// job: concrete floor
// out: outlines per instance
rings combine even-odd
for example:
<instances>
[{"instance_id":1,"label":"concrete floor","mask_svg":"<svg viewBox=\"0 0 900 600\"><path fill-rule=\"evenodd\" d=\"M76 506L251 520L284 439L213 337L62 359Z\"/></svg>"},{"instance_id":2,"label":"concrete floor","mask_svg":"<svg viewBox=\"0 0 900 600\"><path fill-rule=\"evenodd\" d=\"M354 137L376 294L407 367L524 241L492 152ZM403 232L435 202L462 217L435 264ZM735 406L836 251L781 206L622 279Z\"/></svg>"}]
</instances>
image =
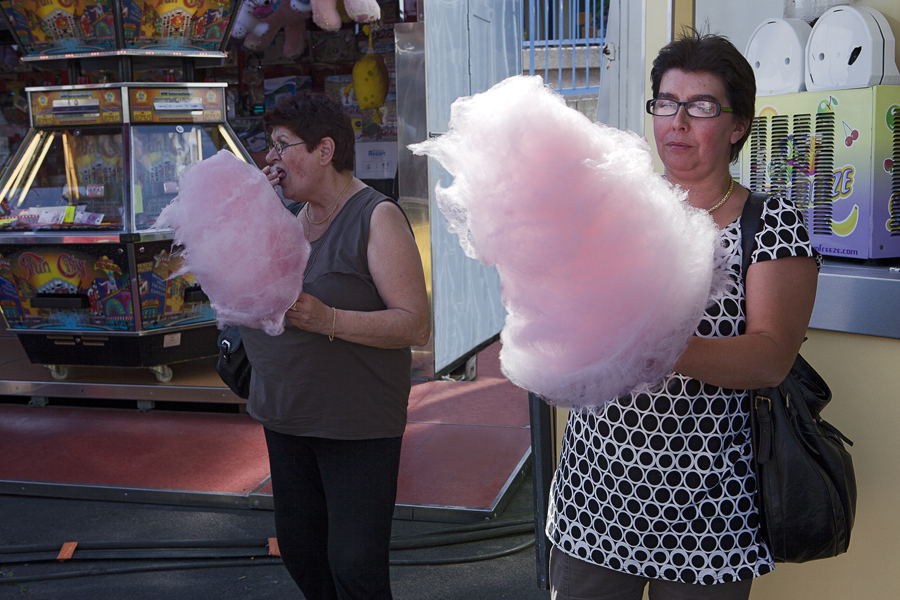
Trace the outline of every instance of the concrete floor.
<instances>
[{"instance_id":1,"label":"concrete floor","mask_svg":"<svg viewBox=\"0 0 900 600\"><path fill-rule=\"evenodd\" d=\"M152 541L197 539L260 539L275 536L272 512L257 510L202 509L113 502L69 500L0 495L0 552L12 546L80 541ZM198 559L184 560L112 560L0 564L0 599L69 600L204 600L211 597L220 600L299 600L304 598L281 565L228 567L102 575L18 583L8 581L12 578L88 570L135 567L178 566ZM506 598L519 600L548 599L550 593L538 588L534 546L514 555L486 561L436 566L394 566L391 573L395 600L493 600ZM475 555L500 551L521 544L534 536L522 535L502 539L423 550L408 550L391 553L395 559L432 559ZM532 480L529 475L516 491L510 503L499 518L533 514ZM394 521L394 536L445 529L447 524L410 521Z\"/></svg>"}]
</instances>

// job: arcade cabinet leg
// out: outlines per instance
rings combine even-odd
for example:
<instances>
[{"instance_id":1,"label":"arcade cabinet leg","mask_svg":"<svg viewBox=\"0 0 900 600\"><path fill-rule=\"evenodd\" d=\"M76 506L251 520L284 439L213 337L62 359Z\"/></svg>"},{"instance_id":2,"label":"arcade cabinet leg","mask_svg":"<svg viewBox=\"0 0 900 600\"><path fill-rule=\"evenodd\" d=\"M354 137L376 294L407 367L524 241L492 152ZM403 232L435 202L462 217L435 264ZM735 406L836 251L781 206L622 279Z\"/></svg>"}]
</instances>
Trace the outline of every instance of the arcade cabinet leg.
<instances>
[{"instance_id":1,"label":"arcade cabinet leg","mask_svg":"<svg viewBox=\"0 0 900 600\"><path fill-rule=\"evenodd\" d=\"M552 409L535 394L529 392L530 418L532 443L533 477L537 580L538 587L542 589L550 589L549 578L549 569L550 543L545 534L545 530L551 482L554 469L553 459L554 455L552 417Z\"/></svg>"}]
</instances>

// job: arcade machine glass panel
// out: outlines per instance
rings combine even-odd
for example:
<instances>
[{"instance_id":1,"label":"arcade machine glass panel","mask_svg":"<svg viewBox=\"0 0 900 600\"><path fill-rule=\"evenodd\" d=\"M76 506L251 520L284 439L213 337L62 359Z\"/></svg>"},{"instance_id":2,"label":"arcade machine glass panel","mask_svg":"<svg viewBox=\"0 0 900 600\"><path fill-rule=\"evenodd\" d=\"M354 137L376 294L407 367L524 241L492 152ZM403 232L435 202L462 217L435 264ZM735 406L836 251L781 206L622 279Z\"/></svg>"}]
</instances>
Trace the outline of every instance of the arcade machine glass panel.
<instances>
[{"instance_id":1,"label":"arcade machine glass panel","mask_svg":"<svg viewBox=\"0 0 900 600\"><path fill-rule=\"evenodd\" d=\"M18 218L7 223L6 231L68 230L93 231L117 231L122 229L126 198L123 156L123 139L121 127L101 128L87 129L37 130L25 143L26 150L0 195L7 204L10 215Z\"/></svg>"},{"instance_id":2,"label":"arcade machine glass panel","mask_svg":"<svg viewBox=\"0 0 900 600\"><path fill-rule=\"evenodd\" d=\"M225 128L215 124L197 125L149 125L137 126L132 129L132 154L133 158L132 185L134 192L135 231L152 228L162 210L178 194L178 182L184 172L191 164L212 156L222 149L233 145L236 141L229 138Z\"/></svg>"}]
</instances>

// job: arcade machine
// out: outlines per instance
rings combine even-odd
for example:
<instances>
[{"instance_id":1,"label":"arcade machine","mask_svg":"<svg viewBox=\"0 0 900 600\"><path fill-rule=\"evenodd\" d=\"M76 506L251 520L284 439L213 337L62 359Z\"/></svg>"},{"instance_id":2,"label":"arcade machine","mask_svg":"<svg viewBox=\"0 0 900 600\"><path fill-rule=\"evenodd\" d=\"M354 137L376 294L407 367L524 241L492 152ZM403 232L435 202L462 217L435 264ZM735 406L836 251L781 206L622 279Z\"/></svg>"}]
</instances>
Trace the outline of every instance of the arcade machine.
<instances>
[{"instance_id":1,"label":"arcade machine","mask_svg":"<svg viewBox=\"0 0 900 600\"><path fill-rule=\"evenodd\" d=\"M48 366L54 378L65 379L71 365L150 368L162 383L172 379L171 363L215 355L218 330L207 298L191 274L170 278L178 263L172 249L172 232L152 230L160 211L178 194L178 179L186 167L225 148L249 163L250 158L226 122L225 83L126 82L140 65L179 66L189 81L194 63L199 60L222 60L231 14L237 5L208 0L164 3L105 0L69 4L36 0L0 1L0 6L28 59L47 66L65 60L72 78L84 81L79 69L92 64L117 70L123 82L28 88L31 129L0 183L0 305L9 331L16 334L31 362Z\"/></svg>"}]
</instances>

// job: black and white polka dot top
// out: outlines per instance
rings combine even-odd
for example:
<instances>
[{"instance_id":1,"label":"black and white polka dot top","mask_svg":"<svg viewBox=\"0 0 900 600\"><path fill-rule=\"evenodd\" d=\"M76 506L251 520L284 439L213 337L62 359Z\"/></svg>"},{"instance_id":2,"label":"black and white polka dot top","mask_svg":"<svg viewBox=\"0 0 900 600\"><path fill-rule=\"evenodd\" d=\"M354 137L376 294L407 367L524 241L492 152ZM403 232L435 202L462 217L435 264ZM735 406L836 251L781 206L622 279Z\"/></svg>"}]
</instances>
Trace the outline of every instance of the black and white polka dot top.
<instances>
[{"instance_id":1,"label":"black and white polka dot top","mask_svg":"<svg viewBox=\"0 0 900 600\"><path fill-rule=\"evenodd\" d=\"M617 571L676 582L710 584L743 580L767 573L773 568L771 554L759 535L758 514L754 501L756 482L751 469L748 392L717 387L672 372L652 394L634 392L600 407L571 411L552 488L547 529L548 538L567 554ZM788 202L772 197L766 200L752 263L789 256L813 256L808 235L798 211ZM711 338L740 335L745 329L743 280L740 276L741 253L740 218L719 233L728 257L734 285L708 309L695 334Z\"/></svg>"}]
</instances>

